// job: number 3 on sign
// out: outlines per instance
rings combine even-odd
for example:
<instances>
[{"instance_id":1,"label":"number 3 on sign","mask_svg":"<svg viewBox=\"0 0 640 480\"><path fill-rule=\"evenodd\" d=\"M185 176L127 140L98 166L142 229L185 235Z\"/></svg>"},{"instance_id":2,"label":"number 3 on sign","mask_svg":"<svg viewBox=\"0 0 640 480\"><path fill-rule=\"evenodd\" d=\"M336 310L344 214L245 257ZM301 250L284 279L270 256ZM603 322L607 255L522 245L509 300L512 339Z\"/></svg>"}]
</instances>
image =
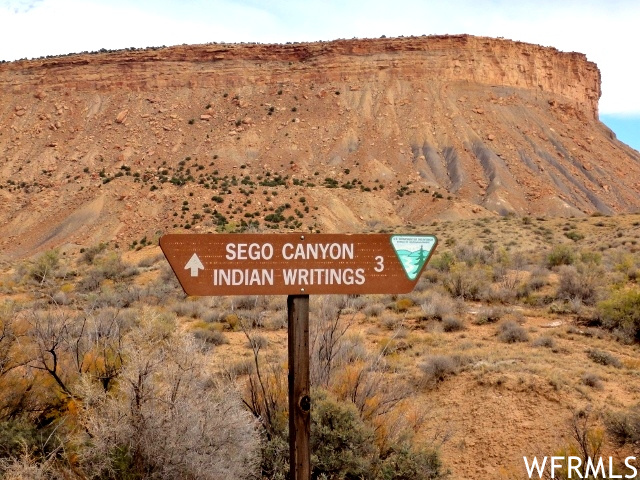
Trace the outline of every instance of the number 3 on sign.
<instances>
[{"instance_id":1,"label":"number 3 on sign","mask_svg":"<svg viewBox=\"0 0 640 480\"><path fill-rule=\"evenodd\" d=\"M374 270L379 273L380 271L381 273L384 269L384 257L382 256L377 256L376 255L375 260L377 263L376 267L374 267Z\"/></svg>"}]
</instances>

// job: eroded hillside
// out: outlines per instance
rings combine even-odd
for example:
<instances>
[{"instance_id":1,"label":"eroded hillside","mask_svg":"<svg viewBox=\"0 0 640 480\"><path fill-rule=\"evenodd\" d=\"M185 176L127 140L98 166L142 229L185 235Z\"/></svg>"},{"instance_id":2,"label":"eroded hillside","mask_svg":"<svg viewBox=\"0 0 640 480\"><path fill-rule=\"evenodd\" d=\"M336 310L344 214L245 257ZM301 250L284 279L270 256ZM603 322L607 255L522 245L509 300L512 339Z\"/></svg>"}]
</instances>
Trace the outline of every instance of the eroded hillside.
<instances>
[{"instance_id":1,"label":"eroded hillside","mask_svg":"<svg viewBox=\"0 0 640 480\"><path fill-rule=\"evenodd\" d=\"M323 43L275 45L207 45L85 54L0 64L0 256L5 259L27 256L41 250L64 245L92 245L105 240L126 245L174 230L294 229L355 232L401 225L418 225L438 219L469 218L494 214L573 215L634 212L640 208L640 154L622 143L598 119L597 104L600 94L599 69L582 55L511 41L465 36L346 40Z\"/></svg>"}]
</instances>

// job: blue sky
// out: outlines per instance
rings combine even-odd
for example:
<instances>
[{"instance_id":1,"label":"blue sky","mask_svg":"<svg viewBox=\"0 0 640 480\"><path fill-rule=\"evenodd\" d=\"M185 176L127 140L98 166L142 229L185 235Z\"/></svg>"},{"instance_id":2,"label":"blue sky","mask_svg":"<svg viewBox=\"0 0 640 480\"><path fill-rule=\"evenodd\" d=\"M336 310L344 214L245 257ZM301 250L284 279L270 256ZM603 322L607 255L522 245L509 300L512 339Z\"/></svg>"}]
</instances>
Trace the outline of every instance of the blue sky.
<instances>
[{"instance_id":1,"label":"blue sky","mask_svg":"<svg viewBox=\"0 0 640 480\"><path fill-rule=\"evenodd\" d=\"M597 63L602 73L601 119L615 131L620 139L640 150L640 94L637 84L640 73L640 63L635 58L635 47L640 44L640 0L630 0L323 0L0 0L0 59L11 60L91 50L215 42L274 42L328 40L339 38L449 34L465 33L518 40L586 54L588 59Z\"/></svg>"}]
</instances>

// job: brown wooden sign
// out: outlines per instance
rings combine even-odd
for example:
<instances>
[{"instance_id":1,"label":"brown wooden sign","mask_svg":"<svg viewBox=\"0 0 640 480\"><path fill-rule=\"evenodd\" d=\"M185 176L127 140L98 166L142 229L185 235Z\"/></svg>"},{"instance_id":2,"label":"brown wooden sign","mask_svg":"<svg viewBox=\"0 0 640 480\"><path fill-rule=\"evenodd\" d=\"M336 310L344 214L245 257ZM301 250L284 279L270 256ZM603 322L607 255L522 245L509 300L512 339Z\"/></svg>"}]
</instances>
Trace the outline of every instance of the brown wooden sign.
<instances>
[{"instance_id":1,"label":"brown wooden sign","mask_svg":"<svg viewBox=\"0 0 640 480\"><path fill-rule=\"evenodd\" d=\"M396 234L169 234L160 238L160 245L186 294L196 296L232 295L327 294L341 294L408 293L413 289L437 244L437 239L434 235Z\"/></svg>"}]
</instances>

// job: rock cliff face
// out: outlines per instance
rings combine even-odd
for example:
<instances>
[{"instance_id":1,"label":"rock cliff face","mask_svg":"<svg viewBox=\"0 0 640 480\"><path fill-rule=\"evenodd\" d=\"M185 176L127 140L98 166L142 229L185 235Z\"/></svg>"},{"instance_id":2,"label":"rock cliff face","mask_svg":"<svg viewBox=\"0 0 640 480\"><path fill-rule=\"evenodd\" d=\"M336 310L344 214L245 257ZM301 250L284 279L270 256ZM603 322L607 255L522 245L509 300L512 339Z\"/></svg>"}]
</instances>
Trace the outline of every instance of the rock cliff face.
<instances>
[{"instance_id":1,"label":"rock cliff face","mask_svg":"<svg viewBox=\"0 0 640 480\"><path fill-rule=\"evenodd\" d=\"M226 88L295 82L306 83L355 82L369 81L380 77L382 72L389 71L398 79L413 82L467 82L480 85L522 88L560 95L570 100L592 118L597 118L597 103L600 96L600 75L597 66L578 53L561 53L554 49L523 43L461 35L455 36L366 40L345 40L323 43L276 45L206 45L175 47L158 50L133 51L84 55L10 64L3 72L1 83L3 91L15 94L29 92L38 87L56 90L96 91L107 92L125 88L134 91L170 88Z\"/></svg>"},{"instance_id":2,"label":"rock cliff face","mask_svg":"<svg viewBox=\"0 0 640 480\"><path fill-rule=\"evenodd\" d=\"M397 225L420 224L438 219L496 214L575 215L637 211L640 207L640 154L621 143L598 119L600 72L584 55L505 40L464 36L446 36L278 45L205 45L85 54L0 64L0 255L9 258L68 243L85 245L110 240L125 242L182 227L204 231L252 226L339 231L359 231Z\"/></svg>"}]
</instances>

